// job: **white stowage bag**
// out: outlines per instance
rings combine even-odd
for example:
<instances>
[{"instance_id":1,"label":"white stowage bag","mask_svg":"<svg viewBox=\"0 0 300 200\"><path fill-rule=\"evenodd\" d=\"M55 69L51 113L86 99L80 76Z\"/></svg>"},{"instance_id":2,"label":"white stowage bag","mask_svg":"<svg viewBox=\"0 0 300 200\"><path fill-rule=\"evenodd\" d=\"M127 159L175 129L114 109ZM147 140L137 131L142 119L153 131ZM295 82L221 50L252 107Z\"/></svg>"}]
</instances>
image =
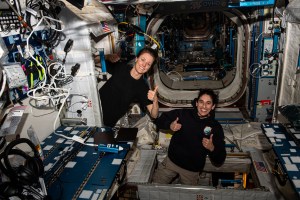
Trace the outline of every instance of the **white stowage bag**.
<instances>
[{"instance_id":1,"label":"white stowage bag","mask_svg":"<svg viewBox=\"0 0 300 200\"><path fill-rule=\"evenodd\" d=\"M261 128L261 123L259 122L246 122L248 123L236 124L230 124L223 125L224 134L226 139L227 144L230 141L237 142L237 143L241 149L249 147L253 147L262 150L268 150L273 147L272 146L263 132Z\"/></svg>"},{"instance_id":2,"label":"white stowage bag","mask_svg":"<svg viewBox=\"0 0 300 200\"><path fill-rule=\"evenodd\" d=\"M137 146L149 145L153 145L155 142L157 138L157 136L156 125L153 123L148 115L146 115L140 119L133 127L134 127L138 128L137 139Z\"/></svg>"}]
</instances>

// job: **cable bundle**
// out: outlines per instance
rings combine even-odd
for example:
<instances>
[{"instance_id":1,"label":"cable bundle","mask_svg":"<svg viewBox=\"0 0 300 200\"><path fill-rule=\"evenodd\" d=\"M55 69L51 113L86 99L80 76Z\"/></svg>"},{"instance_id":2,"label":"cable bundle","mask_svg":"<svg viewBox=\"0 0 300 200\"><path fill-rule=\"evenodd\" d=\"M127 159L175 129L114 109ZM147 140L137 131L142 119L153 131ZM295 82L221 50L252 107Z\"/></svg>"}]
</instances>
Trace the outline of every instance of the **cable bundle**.
<instances>
[{"instance_id":1,"label":"cable bundle","mask_svg":"<svg viewBox=\"0 0 300 200\"><path fill-rule=\"evenodd\" d=\"M46 22L47 26L42 30L40 35L38 34L34 34L32 35L35 40L49 48L53 48L57 46L59 44L62 33L59 31L62 28L60 23L56 20L59 20L58 15L61 9L59 5L63 5L62 4L55 0L56 1L34 1L26 2L26 10L25 17L27 24L29 27L33 28L38 24L32 24L33 21L39 21L42 17L46 16L54 20L46 20Z\"/></svg>"}]
</instances>

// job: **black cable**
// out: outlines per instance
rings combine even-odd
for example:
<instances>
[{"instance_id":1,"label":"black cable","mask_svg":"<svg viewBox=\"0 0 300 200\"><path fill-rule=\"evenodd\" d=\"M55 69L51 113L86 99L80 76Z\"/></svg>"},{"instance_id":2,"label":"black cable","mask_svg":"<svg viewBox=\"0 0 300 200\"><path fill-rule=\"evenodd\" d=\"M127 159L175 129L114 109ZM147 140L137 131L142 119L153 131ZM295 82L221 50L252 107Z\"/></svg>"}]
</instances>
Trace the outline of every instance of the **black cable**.
<instances>
[{"instance_id":1,"label":"black cable","mask_svg":"<svg viewBox=\"0 0 300 200\"><path fill-rule=\"evenodd\" d=\"M274 22L275 15L275 11L277 0L275 0L273 7L272 14L272 23L274 27L275 20Z\"/></svg>"},{"instance_id":2,"label":"black cable","mask_svg":"<svg viewBox=\"0 0 300 200\"><path fill-rule=\"evenodd\" d=\"M0 143L1 141L0 146L0 150L5 146L6 142L6 141L5 137L0 137Z\"/></svg>"},{"instance_id":3,"label":"black cable","mask_svg":"<svg viewBox=\"0 0 300 200\"><path fill-rule=\"evenodd\" d=\"M57 41L59 38L61 33L60 32L55 30L50 27L47 31L44 32L42 31L44 35L46 32L47 36L46 39L43 39L42 36L38 36L37 34L32 34L33 38L38 42L45 45L46 46L52 48L56 46L58 44ZM35 10L37 13L40 12L42 16L48 16L54 19L59 20L55 10L51 4L47 4L49 5L49 9L45 7L42 3L43 2L34 3L31 1L30 3L26 5L28 7L33 10ZM31 12L26 12L26 21L29 27L30 25L31 29L34 25L31 24L31 17L33 16ZM55 26L55 29L61 29L61 25L59 22L53 21L48 21L50 24Z\"/></svg>"},{"instance_id":4,"label":"black cable","mask_svg":"<svg viewBox=\"0 0 300 200\"><path fill-rule=\"evenodd\" d=\"M44 199L45 197L45 196L41 194L30 186L29 187L23 186L24 189L31 194L35 194L33 195L40 197L37 199ZM29 196L27 194L22 194L26 196L26 195Z\"/></svg>"},{"instance_id":5,"label":"black cable","mask_svg":"<svg viewBox=\"0 0 300 200\"><path fill-rule=\"evenodd\" d=\"M51 107L49 102L49 106L36 106L36 104L32 102L37 100L31 98L29 101L30 106L36 109L51 110L55 108L53 105Z\"/></svg>"},{"instance_id":6,"label":"black cable","mask_svg":"<svg viewBox=\"0 0 300 200\"><path fill-rule=\"evenodd\" d=\"M9 172L6 167L3 161L1 160L3 160L5 155L3 151L0 155L0 169L3 175L6 175L8 178L10 174L9 173Z\"/></svg>"},{"instance_id":7,"label":"black cable","mask_svg":"<svg viewBox=\"0 0 300 200\"><path fill-rule=\"evenodd\" d=\"M73 40L71 39L69 39L66 44L64 48L65 55L63 59L62 63L64 66L66 59L68 53L69 53L73 46Z\"/></svg>"},{"instance_id":8,"label":"black cable","mask_svg":"<svg viewBox=\"0 0 300 200\"><path fill-rule=\"evenodd\" d=\"M73 83L73 76L69 75L68 77L62 80L57 81L57 86L60 87L64 86L71 83L72 81Z\"/></svg>"}]
</instances>

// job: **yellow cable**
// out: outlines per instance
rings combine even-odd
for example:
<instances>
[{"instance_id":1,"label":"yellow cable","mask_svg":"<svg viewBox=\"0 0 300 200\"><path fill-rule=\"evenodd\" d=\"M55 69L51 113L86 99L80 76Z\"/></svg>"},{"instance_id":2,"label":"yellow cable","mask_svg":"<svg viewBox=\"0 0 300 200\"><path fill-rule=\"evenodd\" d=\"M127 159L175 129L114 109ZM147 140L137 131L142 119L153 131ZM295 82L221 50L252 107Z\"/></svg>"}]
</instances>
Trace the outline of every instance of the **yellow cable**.
<instances>
[{"instance_id":1,"label":"yellow cable","mask_svg":"<svg viewBox=\"0 0 300 200\"><path fill-rule=\"evenodd\" d=\"M121 22L118 24L130 24L127 22Z\"/></svg>"},{"instance_id":2,"label":"yellow cable","mask_svg":"<svg viewBox=\"0 0 300 200\"><path fill-rule=\"evenodd\" d=\"M124 24L128 25L130 23L125 22L121 22L118 24ZM127 33L124 31L120 31L118 28L118 32L123 33Z\"/></svg>"},{"instance_id":3,"label":"yellow cable","mask_svg":"<svg viewBox=\"0 0 300 200\"><path fill-rule=\"evenodd\" d=\"M246 188L247 184L246 186L247 180L247 173L243 173L243 188L246 189Z\"/></svg>"},{"instance_id":4,"label":"yellow cable","mask_svg":"<svg viewBox=\"0 0 300 200\"><path fill-rule=\"evenodd\" d=\"M160 45L152 36L148 35L145 33L143 33L143 34L151 39L158 47L160 50Z\"/></svg>"},{"instance_id":5,"label":"yellow cable","mask_svg":"<svg viewBox=\"0 0 300 200\"><path fill-rule=\"evenodd\" d=\"M143 32L143 34L151 39L158 47L159 50L160 48L160 44L151 36ZM121 22L118 24L124 24L128 25L130 23L126 22ZM118 30L120 33L126 33L126 32Z\"/></svg>"},{"instance_id":6,"label":"yellow cable","mask_svg":"<svg viewBox=\"0 0 300 200\"><path fill-rule=\"evenodd\" d=\"M126 32L118 30L118 32L122 33L126 33Z\"/></svg>"}]
</instances>

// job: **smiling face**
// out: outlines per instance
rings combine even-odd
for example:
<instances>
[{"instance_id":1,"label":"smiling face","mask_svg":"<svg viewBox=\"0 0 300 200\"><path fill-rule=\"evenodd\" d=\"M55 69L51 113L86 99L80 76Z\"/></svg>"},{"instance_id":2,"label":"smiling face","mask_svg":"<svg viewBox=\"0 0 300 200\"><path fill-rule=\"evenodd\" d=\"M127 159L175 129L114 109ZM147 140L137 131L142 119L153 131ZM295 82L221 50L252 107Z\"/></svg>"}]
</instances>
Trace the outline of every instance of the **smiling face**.
<instances>
[{"instance_id":1,"label":"smiling face","mask_svg":"<svg viewBox=\"0 0 300 200\"><path fill-rule=\"evenodd\" d=\"M136 58L136 62L133 69L134 69L135 76L141 76L147 72L151 67L154 61L154 57L149 53L145 52L140 55L140 56Z\"/></svg>"},{"instance_id":2,"label":"smiling face","mask_svg":"<svg viewBox=\"0 0 300 200\"><path fill-rule=\"evenodd\" d=\"M203 94L203 95L199 97L198 101L196 103L197 108L198 112L198 114L202 119L202 117L206 117L209 116L210 111L214 109L215 107L215 105L211 96L207 94Z\"/></svg>"}]
</instances>

